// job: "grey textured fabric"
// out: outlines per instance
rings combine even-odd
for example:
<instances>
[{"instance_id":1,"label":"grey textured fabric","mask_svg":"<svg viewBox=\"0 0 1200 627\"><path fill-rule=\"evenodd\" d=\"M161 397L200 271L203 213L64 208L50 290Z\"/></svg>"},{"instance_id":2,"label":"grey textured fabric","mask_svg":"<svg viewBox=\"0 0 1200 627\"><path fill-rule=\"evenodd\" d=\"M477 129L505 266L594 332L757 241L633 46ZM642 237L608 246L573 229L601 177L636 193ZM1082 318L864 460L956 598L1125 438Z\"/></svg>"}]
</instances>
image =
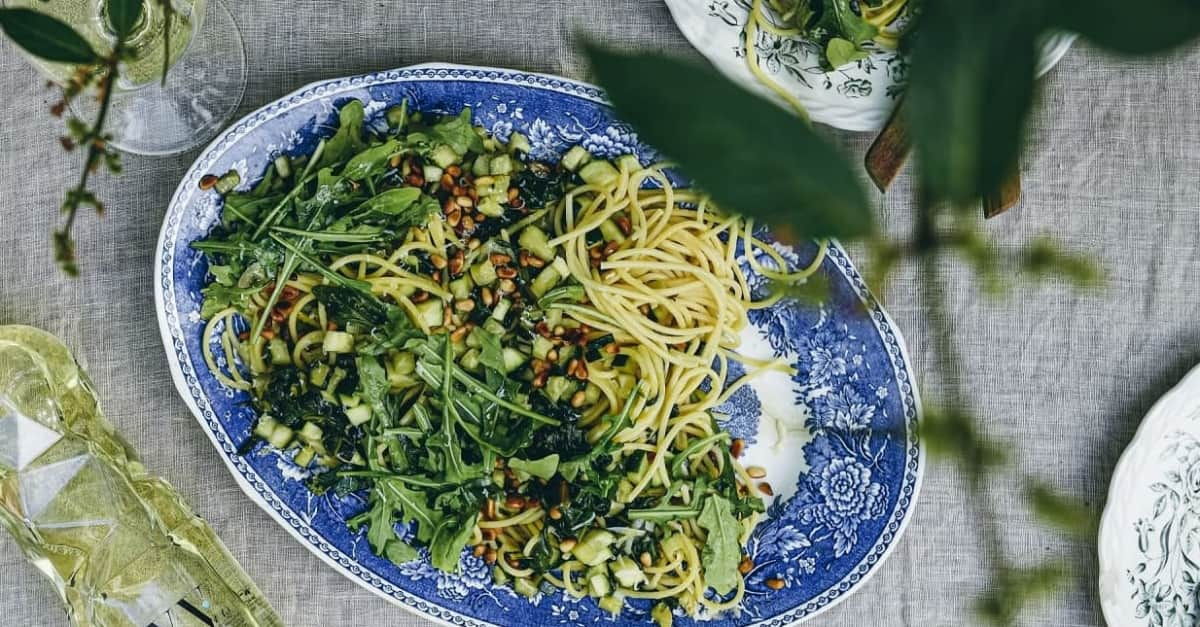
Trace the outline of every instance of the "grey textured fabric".
<instances>
[{"instance_id":1,"label":"grey textured fabric","mask_svg":"<svg viewBox=\"0 0 1200 627\"><path fill-rule=\"evenodd\" d=\"M970 273L959 267L944 268L966 368L960 376L992 433L1011 442L1022 472L1044 479L1100 508L1114 462L1149 405L1200 359L1200 246L1200 188L1194 164L1200 161L1200 49L1163 60L1121 60L1079 44L1045 80L1024 169L1025 198L1020 208L986 225L1002 248L1046 232L1100 259L1110 272L1105 290L1080 295L1059 285L1023 286L1004 299L985 297L973 288ZM216 529L290 626L427 624L337 575L284 532L240 491L175 392L159 338L152 297L152 252L165 206L194 153L167 158L127 157L127 174L97 183L110 211L101 219L83 216L78 232L83 278L67 280L53 266L49 239L62 193L77 174L77 155L66 155L56 144L60 124L45 111L55 96L10 43L0 49L0 321L38 325L60 335L74 348L96 382L109 416L154 471L168 478ZM250 67L244 112L314 80L435 60L511 67L586 78L586 71L569 40L574 31L589 31L608 44L693 54L660 2L631 0L560 2L431 0L392 2L294 1L230 3L244 31ZM972 624L971 599L989 587L966 491L950 468L934 464L928 470L913 522L886 564L854 596L809 623L815 625L935 626ZM1024 563L1056 556L1069 565L1073 579L1053 597L1024 617L1027 624L1098 625L1094 548L1069 543L1040 527L1021 506L1017 483L1000 490L1000 517L1008 550ZM0 540L0 625L52 627L67 624L55 594L9 542ZM898 273L883 299L907 338L918 372L930 371L926 317L916 296L916 274L908 267ZM883 220L896 233L907 228L912 214L907 176L880 203ZM832 133L860 156L870 137Z\"/></svg>"}]
</instances>

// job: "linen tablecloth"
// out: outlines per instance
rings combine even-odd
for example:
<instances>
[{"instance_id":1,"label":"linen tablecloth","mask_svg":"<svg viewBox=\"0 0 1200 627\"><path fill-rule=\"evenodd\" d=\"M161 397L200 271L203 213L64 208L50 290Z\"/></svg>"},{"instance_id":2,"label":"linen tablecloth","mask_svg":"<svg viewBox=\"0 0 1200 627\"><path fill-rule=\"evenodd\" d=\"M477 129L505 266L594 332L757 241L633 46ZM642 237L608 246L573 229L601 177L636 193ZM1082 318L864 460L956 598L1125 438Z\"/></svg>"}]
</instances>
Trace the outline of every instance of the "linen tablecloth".
<instances>
[{"instance_id":1,"label":"linen tablecloth","mask_svg":"<svg viewBox=\"0 0 1200 627\"><path fill-rule=\"evenodd\" d=\"M987 224L987 231L1004 249L1043 233L1099 260L1109 273L1104 290L1081 294L1056 283L1019 286L1005 298L986 297L974 289L969 271L948 266L949 299L965 362L961 376L991 434L1008 441L1022 471L1047 481L1099 508L1117 457L1149 405L1200 359L1200 49L1192 48L1163 59L1125 60L1079 43L1045 79L1023 170L1025 195L1020 208ZM98 191L110 209L105 217L82 216L77 232L83 277L71 281L55 269L49 244L62 194L77 174L79 156L59 149L60 123L46 112L56 95L8 41L0 44L0 322L38 325L66 339L93 377L109 417L142 455L150 469L171 481L202 516L208 519L290 626L426 624L327 568L244 496L175 392L159 337L152 295L153 249L167 201L196 152L166 158L126 157L123 177L99 176ZM574 32L589 32L610 45L695 55L673 24L664 5L654 0L529 1L412 0L407 2L304 0L293 2L230 2L245 37L249 80L242 113L315 80L436 60L499 66L587 78L587 69L571 43ZM929 466L911 526L889 559L857 593L809 624L896 626L971 625L971 599L990 586L963 484L947 465ZM1022 562L1058 557L1071 569L1071 582L1023 618L1029 625L1099 625L1094 547L1069 542L1041 527L1021 505L1019 484L998 490L1006 548ZM67 621L52 590L6 538L0 541L0 625L58 627ZM915 272L907 267L896 275L882 298L906 337L918 373L930 372L926 317L917 298ZM885 227L898 234L911 225L910 187L906 176L877 204ZM856 155L862 155L870 136L830 132ZM926 377L925 393L936 393L940 382Z\"/></svg>"}]
</instances>

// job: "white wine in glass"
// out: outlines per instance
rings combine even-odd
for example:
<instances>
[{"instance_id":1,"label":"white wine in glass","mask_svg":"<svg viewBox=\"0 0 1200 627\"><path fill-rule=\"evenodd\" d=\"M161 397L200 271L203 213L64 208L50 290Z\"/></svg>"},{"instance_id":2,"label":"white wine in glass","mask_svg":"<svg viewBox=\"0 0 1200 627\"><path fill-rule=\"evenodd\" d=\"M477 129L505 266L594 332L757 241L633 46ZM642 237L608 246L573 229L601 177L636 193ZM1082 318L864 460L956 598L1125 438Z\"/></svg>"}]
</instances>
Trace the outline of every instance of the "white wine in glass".
<instances>
[{"instance_id":1,"label":"white wine in glass","mask_svg":"<svg viewBox=\"0 0 1200 627\"><path fill-rule=\"evenodd\" d=\"M241 101L245 86L246 66L241 36L235 20L220 0L143 0L142 16L125 42L128 57L121 63L106 130L114 135L113 145L124 151L139 154L168 154L185 151L211 139L232 117ZM2 6L32 8L69 24L101 54L110 52L118 39L108 16L109 0L0 0ZM35 65L52 80L62 83L70 79L75 67L32 58ZM91 99L79 98L72 105L78 115L87 119L94 118L96 103ZM163 68L169 68L163 81ZM169 1L170 15L164 6Z\"/></svg>"}]
</instances>

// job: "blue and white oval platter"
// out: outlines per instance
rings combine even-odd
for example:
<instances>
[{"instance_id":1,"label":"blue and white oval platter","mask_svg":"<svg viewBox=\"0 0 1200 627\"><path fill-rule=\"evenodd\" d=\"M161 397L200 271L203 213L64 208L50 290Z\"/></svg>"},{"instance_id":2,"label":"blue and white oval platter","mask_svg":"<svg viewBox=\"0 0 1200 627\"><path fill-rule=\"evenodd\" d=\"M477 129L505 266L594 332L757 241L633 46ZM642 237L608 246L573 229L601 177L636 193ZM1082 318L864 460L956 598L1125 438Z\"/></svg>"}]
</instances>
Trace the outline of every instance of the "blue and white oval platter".
<instances>
[{"instance_id":1,"label":"blue and white oval platter","mask_svg":"<svg viewBox=\"0 0 1200 627\"><path fill-rule=\"evenodd\" d=\"M278 154L304 155L335 129L337 108L351 97L364 101L369 119L379 125L384 109L407 99L411 110L452 114L470 105L477 123L503 139L517 129L530 139L535 159L552 160L576 143L603 157L635 153L647 164L657 157L625 124L615 120L599 88L571 80L516 71L435 64L317 83L270 104L236 123L201 154L181 183L166 214L156 254L156 300L160 327L176 386L246 493L326 563L361 585L415 613L456 626L649 624L648 607L632 603L615 619L587 599L578 599L547 589L531 599L492 584L488 566L465 551L457 575L438 572L425 559L398 566L372 554L363 536L350 532L344 521L365 508L361 496L312 495L303 484L307 474L285 454L260 447L241 457L236 451L248 438L255 415L246 395L222 387L207 369L202 354L201 288L206 283L207 263L188 244L204 236L219 219L220 197L197 186L202 175L238 170L245 187L254 184ZM819 268L831 285L822 306L786 301L751 314L752 326L744 331L741 352L755 357L783 356L797 368L795 376L770 372L736 393L720 411L726 428L749 443L746 463L766 466L777 496L746 547L754 563L741 606L718 617L676 618L676 625L786 625L814 616L853 592L881 566L911 517L923 470L923 456L915 438L920 405L902 338L840 246L831 244ZM796 267L808 265L817 253L815 244L796 249L775 245ZM774 578L786 583L779 591L766 586ZM763 294L767 281L752 274Z\"/></svg>"}]
</instances>

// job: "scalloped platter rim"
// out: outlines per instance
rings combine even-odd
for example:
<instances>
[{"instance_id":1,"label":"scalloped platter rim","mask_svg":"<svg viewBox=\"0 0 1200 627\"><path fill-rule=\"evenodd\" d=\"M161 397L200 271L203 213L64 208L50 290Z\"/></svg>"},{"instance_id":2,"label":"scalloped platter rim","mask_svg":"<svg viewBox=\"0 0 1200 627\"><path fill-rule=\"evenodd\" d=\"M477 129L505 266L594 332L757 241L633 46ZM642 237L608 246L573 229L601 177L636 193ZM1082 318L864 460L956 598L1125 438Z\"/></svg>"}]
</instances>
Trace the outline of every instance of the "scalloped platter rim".
<instances>
[{"instance_id":1,"label":"scalloped platter rim","mask_svg":"<svg viewBox=\"0 0 1200 627\"><path fill-rule=\"evenodd\" d=\"M1191 625L1200 623L1200 546L1192 536L1200 531L1200 365L1153 405L1121 456L1113 473L1098 536L1099 586L1101 608L1108 626L1152 627L1156 625Z\"/></svg>"},{"instance_id":2,"label":"scalloped platter rim","mask_svg":"<svg viewBox=\"0 0 1200 627\"><path fill-rule=\"evenodd\" d=\"M331 131L337 105L352 97L365 101L369 121L379 122L386 107L408 97L412 109L447 114L471 105L476 122L503 139L515 129L529 137L534 158L552 159L576 143L605 158L633 152L646 164L658 155L613 115L598 87L544 74L446 64L427 64L314 83L259 109L233 125L201 153L180 184L167 211L156 250L155 298L160 330L175 386L245 493L287 531L331 567L367 589L423 617L458 626L537 624L583 625L612 620L590 600L578 600L548 589L529 599L492 584L486 565L466 551L455 576L434 571L425 559L398 566L372 554L360 535L349 532L343 521L362 509L361 498L311 495L302 481L308 471L295 465L288 454L259 448L241 457L236 452L248 436L254 416L245 396L220 386L203 363L199 311L208 265L188 244L201 237L219 220L218 196L197 188L203 174L238 169L245 185L253 185L277 154L304 154ZM777 496L746 547L756 566L747 576L747 595L736 611L708 620L677 617L676 624L787 625L815 616L863 586L896 544L912 516L924 469L924 456L915 436L921 405L904 341L838 243L831 243L820 268L832 288L820 307L788 301L753 312L740 351L757 357L783 356L796 366L796 374L765 373L719 408L723 426L748 441L747 462L765 466L775 480ZM815 259L816 247L774 245L795 268ZM630 602L617 624L646 624L648 607ZM786 583L782 590L769 589L766 582L777 577ZM766 279L753 276L758 289L766 290Z\"/></svg>"}]
</instances>

